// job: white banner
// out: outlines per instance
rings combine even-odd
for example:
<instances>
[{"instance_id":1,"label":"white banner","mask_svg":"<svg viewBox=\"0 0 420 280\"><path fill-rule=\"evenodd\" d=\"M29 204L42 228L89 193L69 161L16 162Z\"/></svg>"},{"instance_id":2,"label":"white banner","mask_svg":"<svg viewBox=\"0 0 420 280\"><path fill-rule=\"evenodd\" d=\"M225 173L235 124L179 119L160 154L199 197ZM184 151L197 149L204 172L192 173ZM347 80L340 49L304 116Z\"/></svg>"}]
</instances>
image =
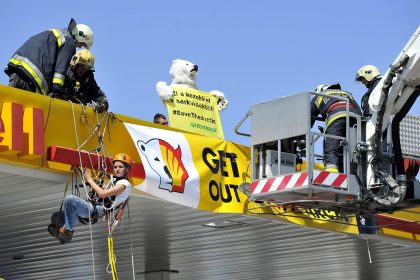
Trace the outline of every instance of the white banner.
<instances>
[{"instance_id":1,"label":"white banner","mask_svg":"<svg viewBox=\"0 0 420 280\"><path fill-rule=\"evenodd\" d=\"M189 144L182 133L165 130L126 123L124 123L136 147L143 164L145 172L145 178L143 182L135 187L140 190L163 199L190 207L197 208L200 198L200 177L195 167Z\"/></svg>"}]
</instances>

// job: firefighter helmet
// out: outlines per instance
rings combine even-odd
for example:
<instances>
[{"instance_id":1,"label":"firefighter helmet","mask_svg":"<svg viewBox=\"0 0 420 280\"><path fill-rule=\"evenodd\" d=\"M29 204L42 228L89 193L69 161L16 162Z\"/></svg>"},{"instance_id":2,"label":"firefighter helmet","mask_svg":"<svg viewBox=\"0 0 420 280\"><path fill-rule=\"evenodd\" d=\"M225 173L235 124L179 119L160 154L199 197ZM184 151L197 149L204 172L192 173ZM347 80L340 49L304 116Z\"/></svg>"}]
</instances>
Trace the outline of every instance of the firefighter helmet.
<instances>
[{"instance_id":1,"label":"firefighter helmet","mask_svg":"<svg viewBox=\"0 0 420 280\"><path fill-rule=\"evenodd\" d=\"M88 70L92 71L96 70L94 68L94 64L95 60L93 55L90 51L86 49L81 49L83 50L79 50L72 58L70 64L71 68L74 69L79 64L84 65Z\"/></svg>"},{"instance_id":2,"label":"firefighter helmet","mask_svg":"<svg viewBox=\"0 0 420 280\"><path fill-rule=\"evenodd\" d=\"M70 30L73 37L77 42L85 44L88 49L92 48L93 42L93 32L90 27L84 24L78 24Z\"/></svg>"},{"instance_id":3,"label":"firefighter helmet","mask_svg":"<svg viewBox=\"0 0 420 280\"><path fill-rule=\"evenodd\" d=\"M131 159L129 155L122 153L118 153L120 154L115 155L112 161L113 164L115 161L119 161L123 162L129 166L131 166Z\"/></svg>"},{"instance_id":4,"label":"firefighter helmet","mask_svg":"<svg viewBox=\"0 0 420 280\"><path fill-rule=\"evenodd\" d=\"M361 81L362 78L365 78L367 82L373 81L372 80L375 78L380 76L381 74L378 68L373 65L365 65L358 70L355 79L357 81Z\"/></svg>"},{"instance_id":5,"label":"firefighter helmet","mask_svg":"<svg viewBox=\"0 0 420 280\"><path fill-rule=\"evenodd\" d=\"M339 83L335 83L333 84L321 84L317 86L317 88L313 91L316 93L320 93L328 89L341 89L341 85Z\"/></svg>"},{"instance_id":6,"label":"firefighter helmet","mask_svg":"<svg viewBox=\"0 0 420 280\"><path fill-rule=\"evenodd\" d=\"M322 84L318 85L316 89L314 91L315 93L319 93L323 91L329 87L331 85L327 84Z\"/></svg>"}]
</instances>

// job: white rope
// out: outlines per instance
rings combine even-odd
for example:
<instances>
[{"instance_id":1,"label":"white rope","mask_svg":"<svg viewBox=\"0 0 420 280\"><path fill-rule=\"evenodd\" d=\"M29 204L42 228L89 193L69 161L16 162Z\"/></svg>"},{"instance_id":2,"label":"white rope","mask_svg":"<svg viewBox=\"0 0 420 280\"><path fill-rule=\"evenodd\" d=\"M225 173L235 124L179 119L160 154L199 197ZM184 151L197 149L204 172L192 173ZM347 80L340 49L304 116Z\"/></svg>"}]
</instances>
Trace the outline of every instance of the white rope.
<instances>
[{"instance_id":1,"label":"white rope","mask_svg":"<svg viewBox=\"0 0 420 280\"><path fill-rule=\"evenodd\" d=\"M92 227L91 220L91 214L90 207L88 207L89 217L90 236L91 242L91 247L92 263L92 267L94 279L96 279L95 264L94 256L93 241ZM80 166L82 169L82 173L83 171L84 173L83 167L79 142L77 130L76 120L73 101L72 103L70 100L71 106L72 104L72 109L74 124L75 133L77 148L79 156ZM81 175L81 179L85 190L86 196L89 197L87 190L87 188L83 173Z\"/></svg>"},{"instance_id":2,"label":"white rope","mask_svg":"<svg viewBox=\"0 0 420 280\"><path fill-rule=\"evenodd\" d=\"M108 127L109 121L110 116L109 116L107 112L108 117L105 123L105 124L100 140L100 144L103 150L103 152L102 150L104 156L103 159L103 166L104 170L107 170L107 165L106 161L107 155L109 158L109 154L104 144L103 143L104 138L107 127Z\"/></svg>"},{"instance_id":3,"label":"white rope","mask_svg":"<svg viewBox=\"0 0 420 280\"><path fill-rule=\"evenodd\" d=\"M98 170L102 170L101 157L97 149L95 150L96 152L97 159L98 173L101 172ZM90 156L90 153L89 154Z\"/></svg>"},{"instance_id":4,"label":"white rope","mask_svg":"<svg viewBox=\"0 0 420 280\"><path fill-rule=\"evenodd\" d=\"M129 234L130 242L131 258L132 264L133 280L135 280L135 273L134 258L133 249L132 240L131 227L131 223L129 207L129 201L127 204L127 208L129 224Z\"/></svg>"},{"instance_id":5,"label":"white rope","mask_svg":"<svg viewBox=\"0 0 420 280\"><path fill-rule=\"evenodd\" d=\"M106 159L109 154L103 142L104 137L109 123L109 117L106 113L99 123L98 113L96 113L97 124L94 128L86 117L87 124L93 128L91 133L83 143L82 146L79 145L79 141L78 137L74 107L73 103L70 101L72 105L75 132L79 155L80 165L83 169L81 155L81 147L83 146L95 135L98 137L99 142L104 158L102 164L100 164L100 158L98 149L96 151L98 158L98 169L104 168L102 169L107 173L107 166ZM129 226L130 243L133 279L135 280L135 276L134 257L132 241L131 230L131 224L129 212L128 208ZM93 243L92 229L90 207L89 209L89 221L91 241L92 258L94 279L96 279L94 258ZM103 201L102 205L105 211L112 211L108 215L108 225L111 221L111 216L113 219L113 210L116 203L116 199L110 208L106 208ZM105 189L111 188L115 185L114 182L115 182L112 175L108 184ZM100 129L105 118L105 116L108 116L104 127L101 135ZM82 173L82 182L85 188L86 196L88 196L86 184ZM86 151L92 168L93 167L93 163L89 153L90 152ZM110 274L109 268L110 264L108 263L106 270ZM86 115L84 106L82 104L83 113ZM116 262L116 257L114 254L114 262Z\"/></svg>"},{"instance_id":6,"label":"white rope","mask_svg":"<svg viewBox=\"0 0 420 280\"><path fill-rule=\"evenodd\" d=\"M369 261L369 263L372 263L371 255L370 250L369 241L367 237L366 240L367 246Z\"/></svg>"},{"instance_id":7,"label":"white rope","mask_svg":"<svg viewBox=\"0 0 420 280\"><path fill-rule=\"evenodd\" d=\"M101 137L100 128L105 118L106 115L107 117L107 114L105 114L102 118L100 122L99 121L98 117L97 120L97 124L98 125L94 126L90 123L88 118L86 117L85 119L88 124L92 129L92 130L91 134L86 138L86 140L79 146L82 147L95 135L99 138L100 135ZM86 115L85 111L83 109L83 113ZM84 108L83 105L82 108Z\"/></svg>"}]
</instances>

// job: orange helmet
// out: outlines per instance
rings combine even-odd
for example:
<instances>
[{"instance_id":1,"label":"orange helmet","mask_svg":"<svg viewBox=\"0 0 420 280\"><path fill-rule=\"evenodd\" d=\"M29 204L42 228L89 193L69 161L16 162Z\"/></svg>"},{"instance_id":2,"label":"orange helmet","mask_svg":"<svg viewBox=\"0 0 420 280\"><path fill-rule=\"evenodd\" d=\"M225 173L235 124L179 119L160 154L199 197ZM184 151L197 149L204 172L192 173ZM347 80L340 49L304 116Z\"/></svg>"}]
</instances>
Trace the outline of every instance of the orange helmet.
<instances>
[{"instance_id":1,"label":"orange helmet","mask_svg":"<svg viewBox=\"0 0 420 280\"><path fill-rule=\"evenodd\" d=\"M115 155L112 161L113 164L116 161L120 161L125 163L129 166L131 166L131 159L129 155L122 153L118 153L120 154Z\"/></svg>"}]
</instances>

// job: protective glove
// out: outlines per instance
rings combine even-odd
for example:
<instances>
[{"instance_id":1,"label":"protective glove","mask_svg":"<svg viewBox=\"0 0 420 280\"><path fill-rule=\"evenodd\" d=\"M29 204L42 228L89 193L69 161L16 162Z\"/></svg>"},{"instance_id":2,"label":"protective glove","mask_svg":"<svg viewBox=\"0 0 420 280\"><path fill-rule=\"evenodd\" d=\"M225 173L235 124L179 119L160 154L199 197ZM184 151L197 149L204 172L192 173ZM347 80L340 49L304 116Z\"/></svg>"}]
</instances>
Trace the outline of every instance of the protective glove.
<instances>
[{"instance_id":1,"label":"protective glove","mask_svg":"<svg viewBox=\"0 0 420 280\"><path fill-rule=\"evenodd\" d=\"M89 102L85 105L92 108L95 110L95 109L97 105L98 104L94 101L90 101L92 102Z\"/></svg>"},{"instance_id":2,"label":"protective glove","mask_svg":"<svg viewBox=\"0 0 420 280\"><path fill-rule=\"evenodd\" d=\"M108 104L106 103L98 103L94 101L92 101L86 104L88 107L92 107L96 112L101 113L107 110L108 108Z\"/></svg>"},{"instance_id":3,"label":"protective glove","mask_svg":"<svg viewBox=\"0 0 420 280\"><path fill-rule=\"evenodd\" d=\"M105 110L106 112L108 108L108 104L106 103L98 103L100 104L96 104L98 105L94 108L96 112L101 113L105 112Z\"/></svg>"},{"instance_id":4,"label":"protective glove","mask_svg":"<svg viewBox=\"0 0 420 280\"><path fill-rule=\"evenodd\" d=\"M68 100L67 96L64 96L66 95L60 92L51 92L47 95L53 98L59 99L62 100Z\"/></svg>"}]
</instances>

